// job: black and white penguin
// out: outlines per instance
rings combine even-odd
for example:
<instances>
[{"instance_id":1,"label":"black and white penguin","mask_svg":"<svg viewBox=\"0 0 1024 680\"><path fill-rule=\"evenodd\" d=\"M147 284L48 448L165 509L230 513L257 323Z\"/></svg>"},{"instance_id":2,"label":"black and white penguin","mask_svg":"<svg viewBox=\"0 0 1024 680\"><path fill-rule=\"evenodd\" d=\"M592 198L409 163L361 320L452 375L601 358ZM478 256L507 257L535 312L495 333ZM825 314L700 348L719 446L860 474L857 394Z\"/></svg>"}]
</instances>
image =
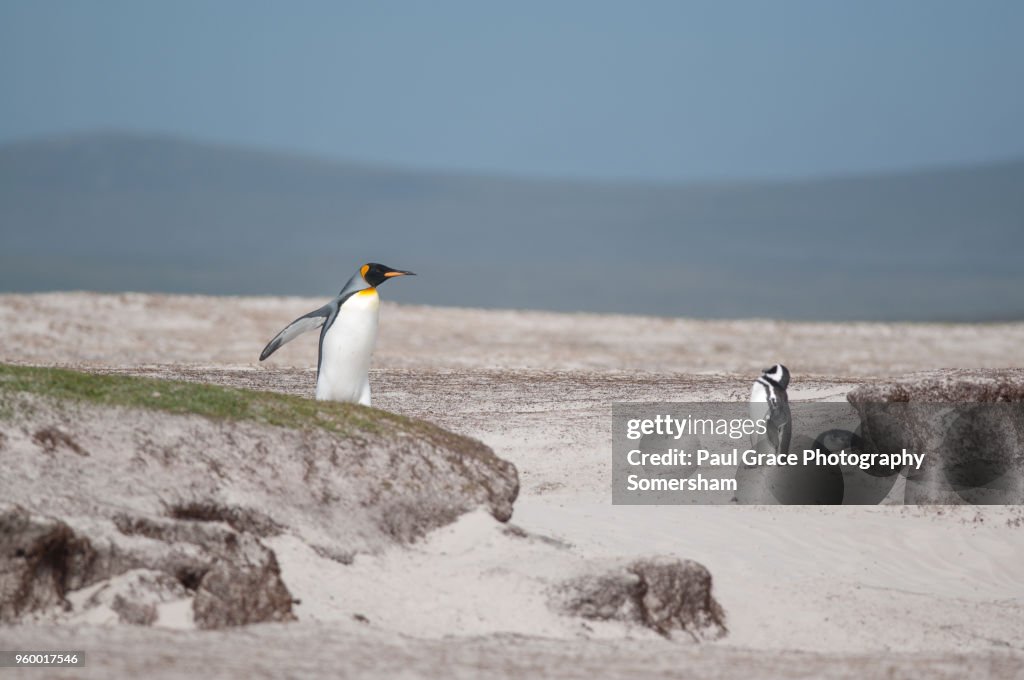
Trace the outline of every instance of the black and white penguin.
<instances>
[{"instance_id":1,"label":"black and white penguin","mask_svg":"<svg viewBox=\"0 0 1024 680\"><path fill-rule=\"evenodd\" d=\"M260 361L265 360L280 347L305 332L320 328L316 399L358 403L369 406L371 402L371 393L368 378L369 367L376 340L379 315L379 298L376 287L391 278L413 274L413 272L398 270L376 263L369 263L363 265L341 290L338 296L322 307L296 319L269 342L260 355Z\"/></svg>"},{"instance_id":2,"label":"black and white penguin","mask_svg":"<svg viewBox=\"0 0 1024 680\"><path fill-rule=\"evenodd\" d=\"M767 430L765 436L774 447L775 453L788 454L792 430L790 410L787 393L787 389L790 379L790 371L782 364L776 364L763 371L753 384L750 399L750 415L753 420L765 419Z\"/></svg>"}]
</instances>

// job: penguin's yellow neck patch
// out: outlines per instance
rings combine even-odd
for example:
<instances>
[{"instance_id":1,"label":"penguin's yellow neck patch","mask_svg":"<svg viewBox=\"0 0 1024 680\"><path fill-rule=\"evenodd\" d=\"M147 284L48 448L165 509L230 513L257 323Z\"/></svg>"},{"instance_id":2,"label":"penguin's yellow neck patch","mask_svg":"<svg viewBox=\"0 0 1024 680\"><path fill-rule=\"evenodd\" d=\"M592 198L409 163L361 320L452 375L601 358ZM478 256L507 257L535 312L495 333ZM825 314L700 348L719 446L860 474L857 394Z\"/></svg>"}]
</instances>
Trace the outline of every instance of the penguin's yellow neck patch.
<instances>
[{"instance_id":1,"label":"penguin's yellow neck patch","mask_svg":"<svg viewBox=\"0 0 1024 680\"><path fill-rule=\"evenodd\" d=\"M359 291L356 295L362 297L375 297L378 295L375 288L370 288Z\"/></svg>"}]
</instances>

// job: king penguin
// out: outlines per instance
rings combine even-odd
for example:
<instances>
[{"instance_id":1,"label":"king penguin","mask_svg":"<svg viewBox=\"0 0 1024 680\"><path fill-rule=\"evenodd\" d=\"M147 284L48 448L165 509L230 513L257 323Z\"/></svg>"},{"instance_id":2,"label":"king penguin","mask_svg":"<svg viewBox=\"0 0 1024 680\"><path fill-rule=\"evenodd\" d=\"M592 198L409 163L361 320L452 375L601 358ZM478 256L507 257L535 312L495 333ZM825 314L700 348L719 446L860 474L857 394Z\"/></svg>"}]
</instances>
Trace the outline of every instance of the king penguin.
<instances>
[{"instance_id":1,"label":"king penguin","mask_svg":"<svg viewBox=\"0 0 1024 680\"><path fill-rule=\"evenodd\" d=\"M376 287L391 278L414 274L409 271L398 270L376 263L368 263L360 267L335 298L322 307L296 319L273 338L261 352L260 361L265 360L284 344L305 332L320 328L316 399L359 403L367 406L371 405L371 393L368 377L370 363L376 340L379 314L379 298Z\"/></svg>"},{"instance_id":2,"label":"king penguin","mask_svg":"<svg viewBox=\"0 0 1024 680\"><path fill-rule=\"evenodd\" d=\"M782 364L776 364L763 371L753 384L750 399L750 415L753 420L765 419L767 431L765 435L778 454L784 455L788 453L791 435L791 416L787 393L787 389L790 379L790 371Z\"/></svg>"}]
</instances>

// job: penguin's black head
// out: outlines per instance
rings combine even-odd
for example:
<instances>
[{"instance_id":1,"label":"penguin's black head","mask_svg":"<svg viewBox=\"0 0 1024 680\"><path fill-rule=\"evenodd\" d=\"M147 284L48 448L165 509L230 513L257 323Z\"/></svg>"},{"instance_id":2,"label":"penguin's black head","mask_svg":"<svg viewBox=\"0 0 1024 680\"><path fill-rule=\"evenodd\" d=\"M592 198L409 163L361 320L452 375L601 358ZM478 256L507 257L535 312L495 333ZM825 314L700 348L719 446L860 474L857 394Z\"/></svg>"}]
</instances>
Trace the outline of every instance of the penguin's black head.
<instances>
[{"instance_id":1,"label":"penguin's black head","mask_svg":"<svg viewBox=\"0 0 1024 680\"><path fill-rule=\"evenodd\" d=\"M767 379L773 382L783 389L786 389L790 380L790 372L784 365L776 364L763 370L762 375Z\"/></svg>"},{"instance_id":2,"label":"penguin's black head","mask_svg":"<svg viewBox=\"0 0 1024 680\"><path fill-rule=\"evenodd\" d=\"M361 275L365 282L372 287L376 287L390 278L407 275L415 275L413 272L394 269L378 263L369 263L362 266L360 270Z\"/></svg>"}]
</instances>

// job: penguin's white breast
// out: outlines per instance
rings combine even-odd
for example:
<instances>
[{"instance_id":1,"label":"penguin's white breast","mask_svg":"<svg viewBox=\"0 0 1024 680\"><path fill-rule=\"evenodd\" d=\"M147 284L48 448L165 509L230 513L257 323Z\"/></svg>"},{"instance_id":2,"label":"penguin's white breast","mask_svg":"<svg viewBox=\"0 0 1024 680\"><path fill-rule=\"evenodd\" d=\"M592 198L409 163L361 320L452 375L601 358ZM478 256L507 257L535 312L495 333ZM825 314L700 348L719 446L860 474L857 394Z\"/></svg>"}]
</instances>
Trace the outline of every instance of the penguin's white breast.
<instances>
[{"instance_id":1,"label":"penguin's white breast","mask_svg":"<svg viewBox=\"0 0 1024 680\"><path fill-rule=\"evenodd\" d=\"M752 387L749 410L751 418L755 420L766 418L769 412L768 397L768 391L766 387L759 382L755 381Z\"/></svg>"},{"instance_id":2,"label":"penguin's white breast","mask_svg":"<svg viewBox=\"0 0 1024 680\"><path fill-rule=\"evenodd\" d=\"M334 322L324 335L320 370L317 386L317 398L357 402L366 382L376 338L379 313L379 297L375 289L371 288L352 295L342 305Z\"/></svg>"}]
</instances>

